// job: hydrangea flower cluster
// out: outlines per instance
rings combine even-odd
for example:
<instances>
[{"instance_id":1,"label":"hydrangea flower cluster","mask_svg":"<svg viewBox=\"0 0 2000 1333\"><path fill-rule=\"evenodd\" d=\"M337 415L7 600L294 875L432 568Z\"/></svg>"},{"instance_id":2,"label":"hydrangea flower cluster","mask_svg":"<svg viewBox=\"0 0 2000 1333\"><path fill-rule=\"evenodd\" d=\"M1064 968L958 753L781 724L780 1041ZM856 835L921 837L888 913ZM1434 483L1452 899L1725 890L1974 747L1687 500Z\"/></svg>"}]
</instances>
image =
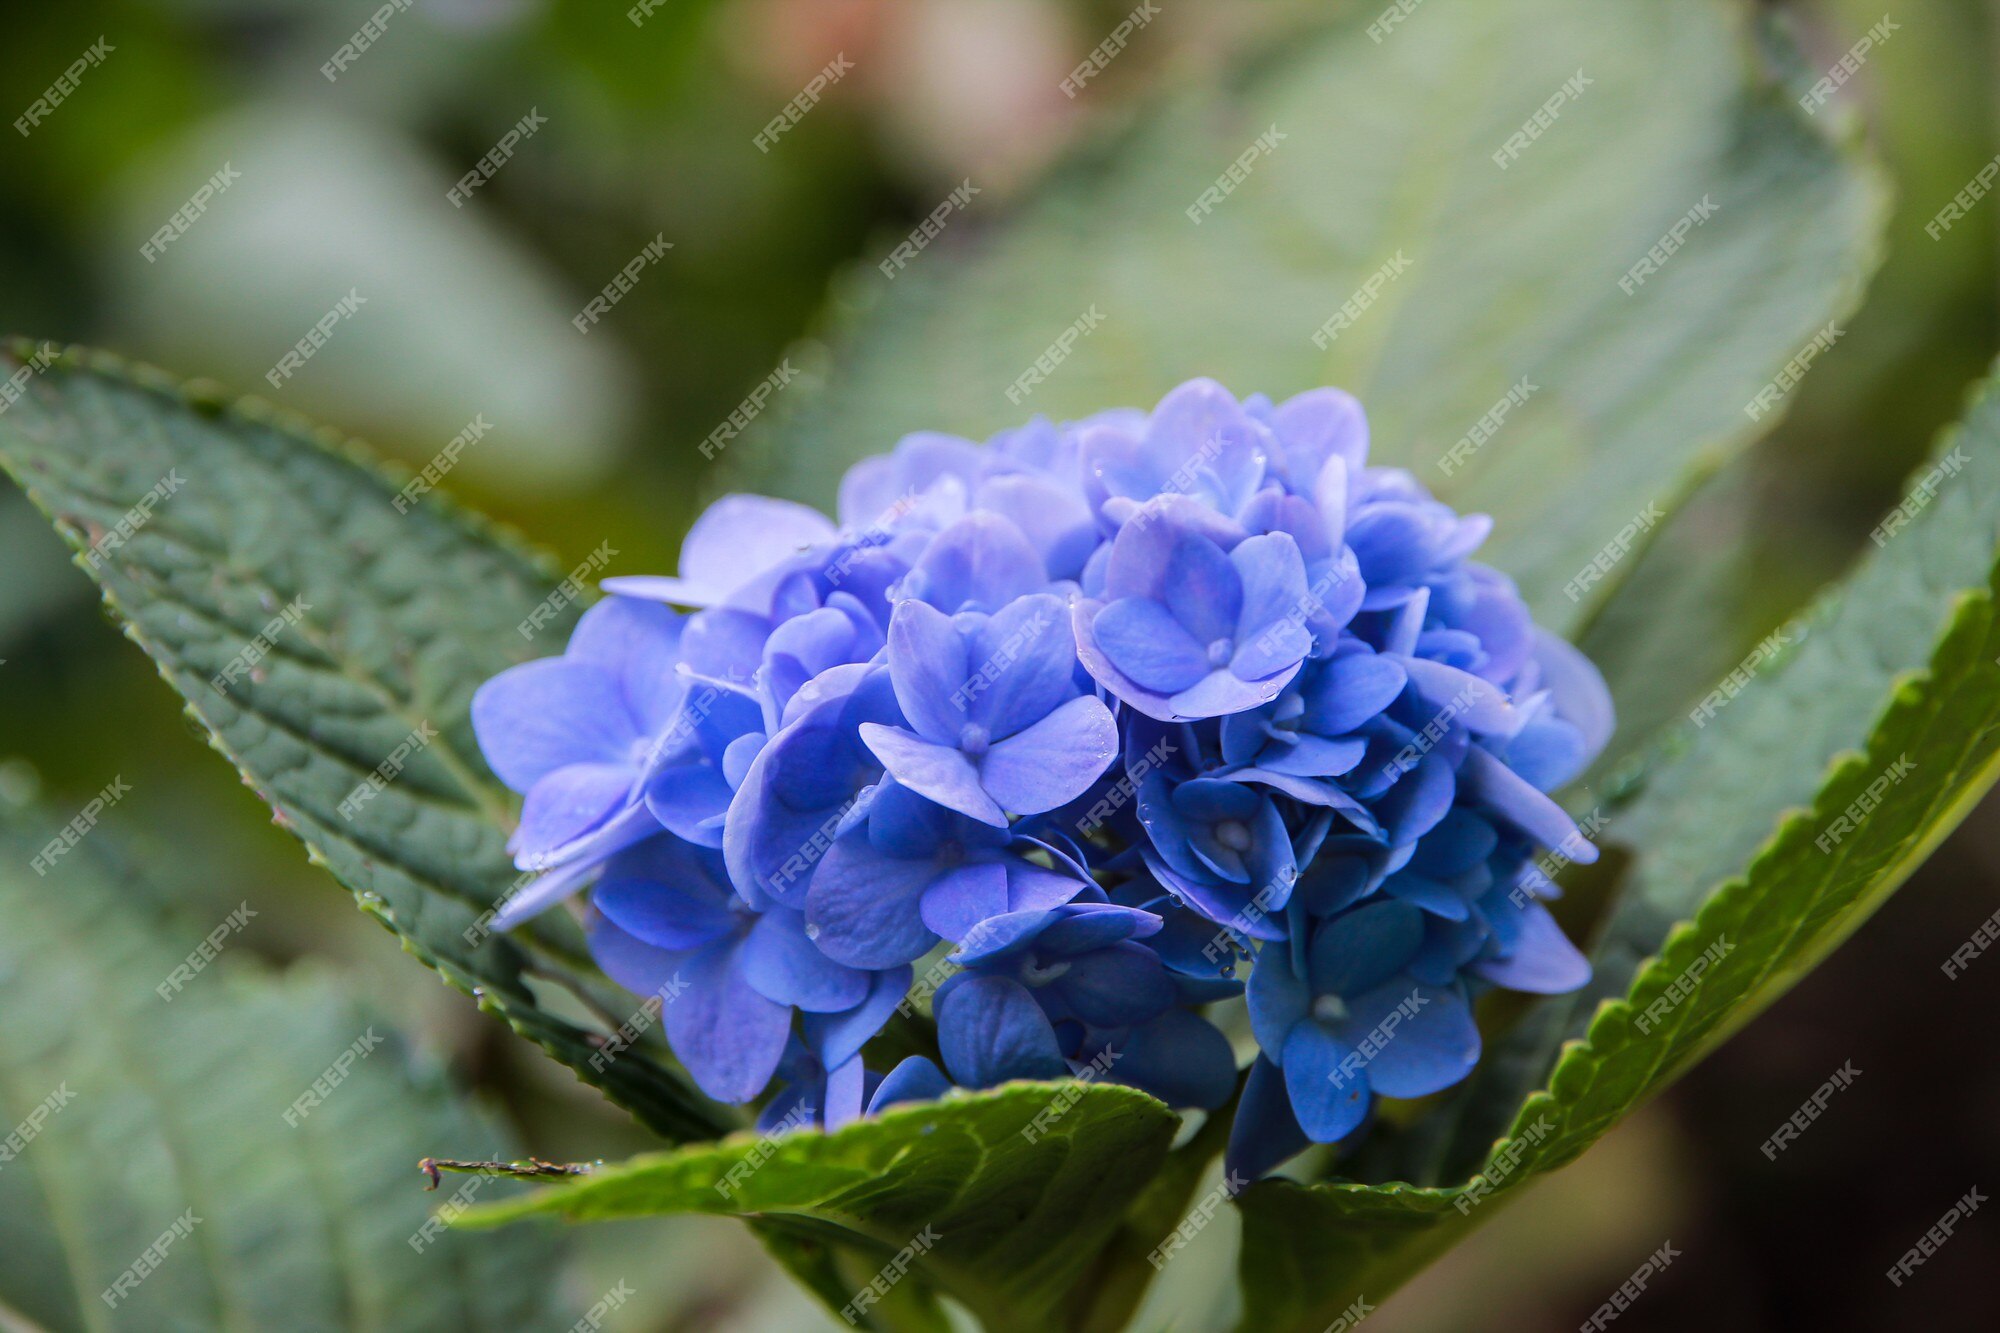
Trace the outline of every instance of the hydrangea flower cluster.
<instances>
[{"instance_id":1,"label":"hydrangea flower cluster","mask_svg":"<svg viewBox=\"0 0 2000 1333\"><path fill-rule=\"evenodd\" d=\"M509 927L592 884L584 921L605 972L637 994L662 996L666 1037L699 1086L723 1102L767 1101L764 1123L840 1125L888 1104L1021 1078L1100 1077L1145 1089L1177 1107L1219 1108L1238 1092L1239 1058L1208 1007L1244 995L1254 1041L1229 1154L1237 1172L1260 1175L1310 1142L1336 1143L1363 1127L1375 1096L1420 1097L1461 1081L1481 1052L1471 1001L1492 986L1551 994L1580 986L1589 970L1542 903L1554 891L1534 859L1549 848L1582 862L1596 854L1548 792L1574 777L1605 743L1613 721L1601 677L1575 649L1536 628L1511 582L1471 559L1491 521L1454 513L1403 470L1367 466L1368 423L1352 396L1324 388L1275 404L1196 379L1157 404L1059 425L1040 419L985 443L921 432L846 474L835 522L798 504L737 494L714 503L686 537L679 576L609 578L561 656L508 669L477 692L472 716L490 765L525 801L510 847L522 868L541 872L497 917ZM868 1068L870 1039L929 999L939 1056Z\"/></svg>"}]
</instances>

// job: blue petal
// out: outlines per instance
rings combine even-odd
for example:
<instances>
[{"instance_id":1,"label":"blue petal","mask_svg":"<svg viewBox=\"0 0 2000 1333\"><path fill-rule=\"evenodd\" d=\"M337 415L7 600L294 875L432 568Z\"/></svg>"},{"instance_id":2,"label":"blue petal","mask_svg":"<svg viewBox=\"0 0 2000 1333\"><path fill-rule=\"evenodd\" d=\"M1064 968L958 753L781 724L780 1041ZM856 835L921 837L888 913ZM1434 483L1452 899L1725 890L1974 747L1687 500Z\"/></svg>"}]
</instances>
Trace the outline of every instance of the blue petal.
<instances>
[{"instance_id":1,"label":"blue petal","mask_svg":"<svg viewBox=\"0 0 2000 1333\"><path fill-rule=\"evenodd\" d=\"M881 1030L903 1002L913 980L913 969L906 965L873 973L867 997L855 1008L836 1014L803 1013L801 1023L805 1042L823 1062L837 1066L856 1056L865 1044Z\"/></svg>"},{"instance_id":2,"label":"blue petal","mask_svg":"<svg viewBox=\"0 0 2000 1333\"><path fill-rule=\"evenodd\" d=\"M471 704L473 724L485 758L501 781L514 791L525 792L546 775L568 765L587 762L629 764L639 733L638 724L624 705L617 677L602 666L559 658L538 660L510 668L479 686Z\"/></svg>"},{"instance_id":3,"label":"blue petal","mask_svg":"<svg viewBox=\"0 0 2000 1333\"><path fill-rule=\"evenodd\" d=\"M1169 553L1161 602L1197 644L1206 645L1218 640L1229 641L1236 637L1246 597L1241 563L1234 553L1226 554L1214 543L1195 533L1182 533ZM1236 552L1251 544L1281 540L1290 546L1290 538L1259 537L1239 545Z\"/></svg>"},{"instance_id":4,"label":"blue petal","mask_svg":"<svg viewBox=\"0 0 2000 1333\"><path fill-rule=\"evenodd\" d=\"M967 656L971 671L963 686L968 699L962 714L985 728L989 736L997 738L1013 735L1043 718L1077 694L1076 673L1077 662L1067 608L1062 598L1049 593L1019 598L987 620L974 635Z\"/></svg>"},{"instance_id":5,"label":"blue petal","mask_svg":"<svg viewBox=\"0 0 2000 1333\"><path fill-rule=\"evenodd\" d=\"M1012 1079L1056 1079L1070 1073L1056 1042L1054 1031L1038 1004L1025 988L1008 978L959 975L938 990L937 1002L938 1039L945 1066L956 1083L973 1088L987 1088Z\"/></svg>"},{"instance_id":6,"label":"blue petal","mask_svg":"<svg viewBox=\"0 0 2000 1333\"><path fill-rule=\"evenodd\" d=\"M967 646L952 618L922 601L908 600L896 606L888 634L888 659L897 702L917 733L936 744L954 745L970 719L967 709L969 703Z\"/></svg>"},{"instance_id":7,"label":"blue petal","mask_svg":"<svg viewBox=\"0 0 2000 1333\"><path fill-rule=\"evenodd\" d=\"M923 922L935 935L954 941L963 940L982 921L1009 911L1007 873L1005 866L997 862L968 863L942 870L921 896L920 909Z\"/></svg>"},{"instance_id":8,"label":"blue petal","mask_svg":"<svg viewBox=\"0 0 2000 1333\"><path fill-rule=\"evenodd\" d=\"M1539 994L1562 994L1578 989L1590 979L1591 965L1568 938L1545 907L1531 901L1519 908L1495 914L1510 917L1503 956L1478 958L1466 969L1481 979L1508 989Z\"/></svg>"},{"instance_id":9,"label":"blue petal","mask_svg":"<svg viewBox=\"0 0 2000 1333\"><path fill-rule=\"evenodd\" d=\"M1033 814L1056 809L1083 794L1118 756L1117 726L1110 710L1092 694L1071 699L1028 728L992 745L978 764L979 781L986 794L1003 809L1017 814Z\"/></svg>"},{"instance_id":10,"label":"blue petal","mask_svg":"<svg viewBox=\"0 0 2000 1333\"><path fill-rule=\"evenodd\" d=\"M1421 944L1424 936L1423 914L1418 908L1395 901L1373 901L1322 924L1311 941L1309 970L1312 994L1352 997L1372 989L1400 970Z\"/></svg>"},{"instance_id":11,"label":"blue petal","mask_svg":"<svg viewBox=\"0 0 2000 1333\"><path fill-rule=\"evenodd\" d=\"M1304 625L1311 611L1303 563L1296 542L1286 533L1274 533L1245 540L1228 557L1239 572L1243 591L1239 619L1232 632L1238 644L1230 669L1242 679L1257 680L1297 665L1312 649L1312 636Z\"/></svg>"},{"instance_id":12,"label":"blue petal","mask_svg":"<svg viewBox=\"0 0 2000 1333\"><path fill-rule=\"evenodd\" d=\"M1175 1004L1177 992L1158 956L1141 945L1123 941L1069 959L1069 969L1052 984L1075 1017L1094 1027L1112 1028L1148 1021Z\"/></svg>"},{"instance_id":13,"label":"blue petal","mask_svg":"<svg viewBox=\"0 0 2000 1333\"><path fill-rule=\"evenodd\" d=\"M962 750L932 743L905 729L866 722L858 730L862 741L899 783L939 804L997 828L1006 827L1007 815L982 786L980 772Z\"/></svg>"},{"instance_id":14,"label":"blue petal","mask_svg":"<svg viewBox=\"0 0 2000 1333\"><path fill-rule=\"evenodd\" d=\"M694 522L682 544L679 579L606 579L603 586L612 591L624 591L690 606L715 606L757 576L807 546L833 539L835 526L819 512L795 503L749 494L733 494L719 498Z\"/></svg>"},{"instance_id":15,"label":"blue petal","mask_svg":"<svg viewBox=\"0 0 2000 1333\"><path fill-rule=\"evenodd\" d=\"M943 1097L953 1086L940 1069L926 1057L913 1055L902 1060L885 1076L869 1102L868 1113L874 1115L891 1105L932 1101Z\"/></svg>"},{"instance_id":16,"label":"blue petal","mask_svg":"<svg viewBox=\"0 0 2000 1333\"><path fill-rule=\"evenodd\" d=\"M1294 1115L1306 1136L1314 1142L1329 1143L1339 1141L1358 1127L1368 1115L1370 1096L1367 1076L1342 1078L1342 1063L1355 1052L1317 1023L1307 1022L1296 1025L1287 1036L1282 1063L1285 1085Z\"/></svg>"},{"instance_id":17,"label":"blue petal","mask_svg":"<svg viewBox=\"0 0 2000 1333\"><path fill-rule=\"evenodd\" d=\"M790 1028L791 1009L764 997L748 983L737 964L736 944L713 945L692 955L681 970L685 989L665 1006L666 1032L674 1052L704 1092L722 1102L741 1103L757 1097L768 1084L782 1054Z\"/></svg>"},{"instance_id":18,"label":"blue petal","mask_svg":"<svg viewBox=\"0 0 2000 1333\"><path fill-rule=\"evenodd\" d=\"M1292 1111L1282 1069L1269 1059L1261 1057L1253 1063L1231 1126L1229 1143L1225 1155L1226 1181L1246 1182L1258 1179L1306 1148L1310 1144Z\"/></svg>"},{"instance_id":19,"label":"blue petal","mask_svg":"<svg viewBox=\"0 0 2000 1333\"><path fill-rule=\"evenodd\" d=\"M1281 1062L1285 1041L1293 1027L1308 1018L1312 997L1307 983L1292 970L1288 948L1268 947L1258 953L1245 993L1252 1029L1259 1045L1273 1062Z\"/></svg>"},{"instance_id":20,"label":"blue petal","mask_svg":"<svg viewBox=\"0 0 2000 1333\"><path fill-rule=\"evenodd\" d=\"M1599 854L1561 807L1484 749L1476 745L1468 751L1459 772L1459 783L1469 800L1513 823L1542 847L1559 848L1573 861L1586 864L1596 862Z\"/></svg>"},{"instance_id":21,"label":"blue petal","mask_svg":"<svg viewBox=\"0 0 2000 1333\"><path fill-rule=\"evenodd\" d=\"M869 973L834 961L808 938L804 914L775 904L758 919L743 943L740 963L745 980L765 997L776 1002L814 1012L829 1013L850 1009L867 997L870 982Z\"/></svg>"},{"instance_id":22,"label":"blue petal","mask_svg":"<svg viewBox=\"0 0 2000 1333\"><path fill-rule=\"evenodd\" d=\"M1019 529L999 515L975 513L962 518L937 536L904 582L903 595L918 598L951 615L965 609L993 612L1017 597L1044 590L1049 580L1040 556Z\"/></svg>"},{"instance_id":23,"label":"blue petal","mask_svg":"<svg viewBox=\"0 0 2000 1333\"><path fill-rule=\"evenodd\" d=\"M1477 1063L1482 1045L1467 1002L1459 988L1389 985L1353 999L1344 1029L1348 1035L1377 1034L1377 1049L1366 1065L1367 1082L1380 1095L1405 1098L1425 1096L1460 1082ZM1400 1020L1393 1026L1389 1023L1393 1013Z\"/></svg>"},{"instance_id":24,"label":"blue petal","mask_svg":"<svg viewBox=\"0 0 2000 1333\"><path fill-rule=\"evenodd\" d=\"M1227 1038L1214 1026L1186 1009L1170 1009L1153 1020L1135 1027L1111 1048L1117 1053L1107 1075L1113 1080L1145 1090L1174 1107L1196 1107L1213 1111L1227 1102L1235 1088L1237 1071L1234 1054Z\"/></svg>"},{"instance_id":25,"label":"blue petal","mask_svg":"<svg viewBox=\"0 0 2000 1333\"><path fill-rule=\"evenodd\" d=\"M815 871L803 905L818 949L832 959L856 968L881 968L912 962L936 944L938 937L925 923L919 905L941 871L934 862L893 859L876 851L865 838L853 835L835 841Z\"/></svg>"},{"instance_id":26,"label":"blue petal","mask_svg":"<svg viewBox=\"0 0 2000 1333\"><path fill-rule=\"evenodd\" d=\"M1107 605L1096 617L1091 628L1098 648L1128 677L1144 688L1170 694L1194 685L1212 670L1204 644L1196 640L1160 603L1138 598L1125 598Z\"/></svg>"},{"instance_id":27,"label":"blue petal","mask_svg":"<svg viewBox=\"0 0 2000 1333\"><path fill-rule=\"evenodd\" d=\"M600 827L625 808L631 796L637 773L627 765L579 763L556 770L537 781L524 800L520 824L507 845L517 857L533 862Z\"/></svg>"},{"instance_id":28,"label":"blue petal","mask_svg":"<svg viewBox=\"0 0 2000 1333\"><path fill-rule=\"evenodd\" d=\"M1343 736L1394 703L1406 684L1406 673L1396 659L1371 652L1340 653L1308 676L1303 687L1307 706L1303 724L1321 736Z\"/></svg>"}]
</instances>

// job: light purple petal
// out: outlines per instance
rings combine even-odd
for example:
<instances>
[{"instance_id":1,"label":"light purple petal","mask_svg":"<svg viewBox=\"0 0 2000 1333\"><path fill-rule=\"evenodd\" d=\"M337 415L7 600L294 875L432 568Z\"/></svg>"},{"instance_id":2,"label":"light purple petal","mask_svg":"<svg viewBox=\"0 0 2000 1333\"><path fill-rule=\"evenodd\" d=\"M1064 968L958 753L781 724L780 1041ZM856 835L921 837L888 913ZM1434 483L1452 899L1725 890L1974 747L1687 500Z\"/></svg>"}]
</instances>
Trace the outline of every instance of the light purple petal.
<instances>
[{"instance_id":1,"label":"light purple petal","mask_svg":"<svg viewBox=\"0 0 2000 1333\"><path fill-rule=\"evenodd\" d=\"M1055 809L1083 794L1110 766L1118 754L1117 725L1111 712L1095 695L1075 697L1027 729L993 745L978 763L978 777L985 791L1000 809L1017 814L1032 814Z\"/></svg>"}]
</instances>

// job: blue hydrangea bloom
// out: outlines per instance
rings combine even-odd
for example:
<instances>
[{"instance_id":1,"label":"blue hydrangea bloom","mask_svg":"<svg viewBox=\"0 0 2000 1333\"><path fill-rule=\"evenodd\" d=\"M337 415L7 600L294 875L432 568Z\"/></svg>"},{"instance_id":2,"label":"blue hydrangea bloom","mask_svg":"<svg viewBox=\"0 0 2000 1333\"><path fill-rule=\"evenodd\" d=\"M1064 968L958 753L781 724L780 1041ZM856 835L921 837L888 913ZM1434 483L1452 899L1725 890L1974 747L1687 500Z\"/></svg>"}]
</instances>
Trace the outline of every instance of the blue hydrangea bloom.
<instances>
[{"instance_id":1,"label":"blue hydrangea bloom","mask_svg":"<svg viewBox=\"0 0 2000 1333\"><path fill-rule=\"evenodd\" d=\"M1597 853L1550 793L1573 781L1605 746L1615 721L1601 677L1579 651L1537 628L1511 580L1471 559L1492 525L1438 501L1407 471L1369 465L1369 424L1358 401L1328 387L1276 402L1195 379L1145 411L1119 408L1063 424L1038 417L985 443L924 431L848 471L833 519L794 503L735 494L712 504L686 536L678 575L613 577L560 656L503 671L474 697L473 722L490 765L524 801L510 850L538 875L495 918L504 929L571 897L606 974L661 1005L664 1035L698 1084L718 1100L758 1103L765 1128L837 1127L890 1106L1023 1078L1107 1079L1141 1088L1177 1107L1215 1109L1238 1097L1228 1159L1239 1174L1260 1175L1311 1143L1350 1143L1372 1120L1376 1099L1426 1096L1464 1080L1481 1053L1472 1006L1493 988L1552 995L1583 985L1590 967L1549 913L1548 857L1589 862ZM875 1041L898 1012L935 1022L939 1058L874 1059L909 1042ZM1233 1047L1213 1007L1245 1005L1249 1036Z\"/></svg>"}]
</instances>

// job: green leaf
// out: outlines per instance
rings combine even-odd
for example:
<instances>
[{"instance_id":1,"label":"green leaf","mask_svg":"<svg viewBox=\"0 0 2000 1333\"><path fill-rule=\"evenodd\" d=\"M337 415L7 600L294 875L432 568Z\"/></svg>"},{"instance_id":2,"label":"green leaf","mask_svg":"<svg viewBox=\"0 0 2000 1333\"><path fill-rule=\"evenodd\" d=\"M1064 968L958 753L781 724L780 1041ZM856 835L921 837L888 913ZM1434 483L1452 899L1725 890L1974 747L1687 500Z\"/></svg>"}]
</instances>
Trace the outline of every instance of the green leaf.
<instances>
[{"instance_id":1,"label":"green leaf","mask_svg":"<svg viewBox=\"0 0 2000 1333\"><path fill-rule=\"evenodd\" d=\"M864 268L844 288L833 367L821 386L788 389L783 428L734 455L742 477L824 505L842 467L917 428L984 436L1042 411L1059 420L1118 405L1144 405L1196 374L1278 397L1328 383L1357 393L1371 417L1375 461L1407 466L1460 508L1492 513L1497 526L1484 558L1518 579L1542 623L1568 631L1611 581L1569 598L1564 586L1652 504L1670 509L1701 477L1776 419L1744 407L1817 332L1852 309L1877 261L1887 192L1858 146L1835 143L1778 88L1746 5L1707 0L1671 5L1606 5L1593 0L1433 0L1375 42L1366 29L1381 7L1360 6L1234 77L1179 70L1169 100L1075 163L1004 227L974 235L1000 206L976 195L893 279ZM1619 280L1705 198L1716 207L1657 273L1623 292ZM1441 461L1524 376L1535 389L1448 478ZM1503 171L1493 157L1580 70L1589 81ZM1398 254L1408 263L1322 350L1313 335ZM1272 126L1282 135L1196 225L1187 212ZM1007 392L1090 309L1102 316L1018 403Z\"/></svg>"},{"instance_id":2,"label":"green leaf","mask_svg":"<svg viewBox=\"0 0 2000 1333\"><path fill-rule=\"evenodd\" d=\"M891 1110L831 1134L800 1132L769 1140L741 1134L712 1146L645 1155L518 1199L476 1208L458 1219L464 1225L491 1225L541 1213L582 1221L689 1212L749 1216L765 1228L807 1241L831 1242L869 1258L859 1268L819 1269L811 1286L837 1311L856 1301L861 1288L901 1252L914 1251L914 1279L963 1302L993 1330L1065 1328L1060 1311L1079 1279L1166 1159L1179 1118L1144 1093L1113 1085L1018 1083L989 1093L952 1095L941 1102Z\"/></svg>"},{"instance_id":3,"label":"green leaf","mask_svg":"<svg viewBox=\"0 0 2000 1333\"><path fill-rule=\"evenodd\" d=\"M1604 833L1634 855L1618 907L1594 953L1598 975L1580 1001L1551 1003L1555 1033L1573 1013L1577 1027L1547 1083L1513 1114L1511 1132L1484 1157L1483 1179L1450 1188L1266 1182L1246 1193L1243 1281L1251 1326L1322 1324L1359 1295L1376 1302L1528 1179L1573 1159L1631 1110L1763 1009L1859 926L1959 822L2000 772L2000 428L2000 392L1990 382L1912 485L1904 510L1915 513L1806 618L1804 639L1767 666L1699 728L1689 724Z\"/></svg>"},{"instance_id":4,"label":"green leaf","mask_svg":"<svg viewBox=\"0 0 2000 1333\"><path fill-rule=\"evenodd\" d=\"M555 918L511 938L490 937L475 923L516 878L505 851L511 799L482 763L468 718L471 694L484 679L512 664L559 648L575 610L555 594L563 574L433 492L399 513L396 485L363 462L354 445L255 402L237 404L97 353L71 351L33 374L22 397L0 415L0 464L75 547L127 632L152 658L211 740L307 848L419 959L672 1140L708 1137L735 1123L645 1048L592 1064L594 1034L551 1008L560 987L605 1011L575 932ZM42 363L24 342L0 353L0 372ZM544 608L555 613L534 636L520 628ZM379 791L367 783L380 772L392 775Z\"/></svg>"},{"instance_id":5,"label":"green leaf","mask_svg":"<svg viewBox=\"0 0 2000 1333\"><path fill-rule=\"evenodd\" d=\"M504 1129L455 1098L434 1062L418 1059L397 1032L355 1003L329 975L298 970L279 978L225 956L173 987L169 979L212 927L168 918L149 903L147 886L103 852L101 829L58 858L43 878L28 867L65 815L0 813L0 1076L0 1136L15 1133L0 1161L0 1326L50 1329L492 1329L555 1327L566 1314L554 1301L564 1257L548 1237L524 1233L481 1245L425 1225L438 1198L423 1192L416 1158L442 1144L505 1149ZM187 1213L152 1270L103 1297ZM320 1104L296 1109L318 1079L328 1084ZM343 1074L328 1072L351 1050Z\"/></svg>"}]
</instances>

